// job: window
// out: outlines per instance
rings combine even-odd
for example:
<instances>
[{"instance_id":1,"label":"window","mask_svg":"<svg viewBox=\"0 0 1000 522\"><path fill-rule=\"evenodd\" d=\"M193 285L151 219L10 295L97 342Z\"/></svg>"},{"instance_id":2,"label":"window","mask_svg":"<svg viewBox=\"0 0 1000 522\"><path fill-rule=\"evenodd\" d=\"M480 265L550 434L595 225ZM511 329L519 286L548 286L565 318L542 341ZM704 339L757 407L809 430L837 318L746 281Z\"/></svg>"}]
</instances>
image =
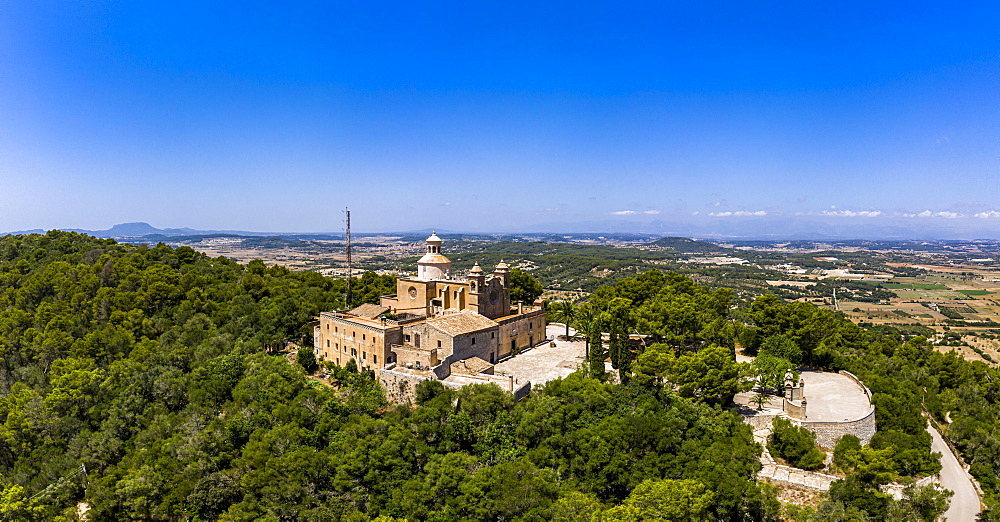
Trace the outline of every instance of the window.
<instances>
[{"instance_id":1,"label":"window","mask_svg":"<svg viewBox=\"0 0 1000 522\"><path fill-rule=\"evenodd\" d=\"M377 355L374 355L373 353L372 360L373 364L378 364L378 360Z\"/></svg>"},{"instance_id":2,"label":"window","mask_svg":"<svg viewBox=\"0 0 1000 522\"><path fill-rule=\"evenodd\" d=\"M472 336L471 344L474 345L476 344L476 337L474 336Z\"/></svg>"},{"instance_id":3,"label":"window","mask_svg":"<svg viewBox=\"0 0 1000 522\"><path fill-rule=\"evenodd\" d=\"M367 335L363 334L363 340L366 340L366 336Z\"/></svg>"},{"instance_id":4,"label":"window","mask_svg":"<svg viewBox=\"0 0 1000 522\"><path fill-rule=\"evenodd\" d=\"M351 351L351 355L354 357L358 356L357 355L357 352L355 348L354 350L352 347Z\"/></svg>"},{"instance_id":5,"label":"window","mask_svg":"<svg viewBox=\"0 0 1000 522\"><path fill-rule=\"evenodd\" d=\"M367 359L367 352L362 352L362 359L363 361Z\"/></svg>"},{"instance_id":6,"label":"window","mask_svg":"<svg viewBox=\"0 0 1000 522\"><path fill-rule=\"evenodd\" d=\"M494 338L495 338L495 332L491 332L491 339Z\"/></svg>"},{"instance_id":7,"label":"window","mask_svg":"<svg viewBox=\"0 0 1000 522\"><path fill-rule=\"evenodd\" d=\"M404 337L404 342L410 342L411 340L411 336L408 334L404 334L403 339Z\"/></svg>"},{"instance_id":8,"label":"window","mask_svg":"<svg viewBox=\"0 0 1000 522\"><path fill-rule=\"evenodd\" d=\"M437 347L440 348L442 347L442 342L441 340L437 340Z\"/></svg>"},{"instance_id":9,"label":"window","mask_svg":"<svg viewBox=\"0 0 1000 522\"><path fill-rule=\"evenodd\" d=\"M328 323L324 326L326 327L326 331L329 331L329 323Z\"/></svg>"},{"instance_id":10,"label":"window","mask_svg":"<svg viewBox=\"0 0 1000 522\"><path fill-rule=\"evenodd\" d=\"M418 333L416 334L414 334L414 346L418 348L420 347L420 334Z\"/></svg>"},{"instance_id":11,"label":"window","mask_svg":"<svg viewBox=\"0 0 1000 522\"><path fill-rule=\"evenodd\" d=\"M335 326L335 333L338 333L339 332L339 328Z\"/></svg>"},{"instance_id":12,"label":"window","mask_svg":"<svg viewBox=\"0 0 1000 522\"><path fill-rule=\"evenodd\" d=\"M330 348L331 344L330 340L328 338L326 341L326 347L329 348Z\"/></svg>"}]
</instances>

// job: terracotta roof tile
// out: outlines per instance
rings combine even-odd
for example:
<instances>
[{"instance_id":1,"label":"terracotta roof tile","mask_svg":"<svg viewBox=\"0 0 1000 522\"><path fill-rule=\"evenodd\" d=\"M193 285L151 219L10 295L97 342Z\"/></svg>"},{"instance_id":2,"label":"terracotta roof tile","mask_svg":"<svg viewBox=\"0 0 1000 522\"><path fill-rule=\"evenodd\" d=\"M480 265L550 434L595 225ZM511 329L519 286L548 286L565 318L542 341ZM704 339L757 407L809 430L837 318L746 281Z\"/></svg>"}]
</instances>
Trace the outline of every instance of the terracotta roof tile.
<instances>
[{"instance_id":1,"label":"terracotta roof tile","mask_svg":"<svg viewBox=\"0 0 1000 522\"><path fill-rule=\"evenodd\" d=\"M357 316L373 319L386 312L389 311L389 308L378 305L366 303L359 306L349 311L348 313Z\"/></svg>"},{"instance_id":2,"label":"terracotta roof tile","mask_svg":"<svg viewBox=\"0 0 1000 522\"><path fill-rule=\"evenodd\" d=\"M427 323L448 334L454 336L483 330L496 327L497 323L475 312L467 311L463 312L443 315L428 319Z\"/></svg>"}]
</instances>

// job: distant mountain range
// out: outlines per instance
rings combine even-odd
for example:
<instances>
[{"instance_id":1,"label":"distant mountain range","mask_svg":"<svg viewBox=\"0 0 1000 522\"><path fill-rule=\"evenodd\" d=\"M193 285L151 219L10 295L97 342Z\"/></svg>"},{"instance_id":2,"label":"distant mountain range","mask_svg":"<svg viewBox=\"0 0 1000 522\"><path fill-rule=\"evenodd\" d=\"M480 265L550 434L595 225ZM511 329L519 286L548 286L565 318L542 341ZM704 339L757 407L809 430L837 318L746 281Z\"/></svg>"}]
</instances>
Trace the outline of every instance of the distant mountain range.
<instances>
[{"instance_id":1,"label":"distant mountain range","mask_svg":"<svg viewBox=\"0 0 1000 522\"><path fill-rule=\"evenodd\" d=\"M1000 239L1000 230L983 220L943 225L925 221L911 221L888 220L879 222L843 219L761 217L757 218L692 222L612 220L564 223L545 223L521 227L516 232L511 230L486 232L437 229L438 235L451 234L489 235L494 234L604 234L608 235L637 234L658 237L688 237L719 240L943 240ZM287 237L303 239L343 239L343 233L260 232L233 230L200 230L189 228L157 228L145 222L119 223L106 230L62 229L103 238L150 241L175 237L217 235L259 237ZM427 236L432 229L419 230L354 233L358 237L377 235ZM47 232L41 229L9 232L14 235Z\"/></svg>"},{"instance_id":2,"label":"distant mountain range","mask_svg":"<svg viewBox=\"0 0 1000 522\"><path fill-rule=\"evenodd\" d=\"M249 231L217 230L198 230L190 228L171 228L161 229L144 222L127 223L117 224L106 230L66 229L60 230L82 233L101 238L130 239L138 239L150 237L169 237L223 234L247 236L264 236L287 235L291 234L253 232ZM32 229L7 233L13 235L39 233L43 234L47 231L40 229Z\"/></svg>"}]
</instances>

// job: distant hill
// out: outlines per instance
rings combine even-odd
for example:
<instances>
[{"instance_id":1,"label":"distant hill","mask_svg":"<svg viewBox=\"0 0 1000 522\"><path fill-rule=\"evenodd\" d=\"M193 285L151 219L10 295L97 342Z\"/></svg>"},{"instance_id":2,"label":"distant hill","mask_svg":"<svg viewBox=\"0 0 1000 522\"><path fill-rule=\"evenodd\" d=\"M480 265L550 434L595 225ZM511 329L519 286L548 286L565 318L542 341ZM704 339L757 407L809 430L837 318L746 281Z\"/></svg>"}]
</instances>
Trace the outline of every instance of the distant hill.
<instances>
[{"instance_id":1,"label":"distant hill","mask_svg":"<svg viewBox=\"0 0 1000 522\"><path fill-rule=\"evenodd\" d=\"M269 236L286 235L282 234L240 231L198 230L190 228L173 228L159 229L145 222L133 222L117 224L106 230L66 229L60 229L65 231L82 233L101 238L130 239L161 239L170 237L185 236L214 235L222 234L226 235L257 236ZM6 233L10 235L23 235L36 233L45 234L47 230L33 229Z\"/></svg>"},{"instance_id":2,"label":"distant hill","mask_svg":"<svg viewBox=\"0 0 1000 522\"><path fill-rule=\"evenodd\" d=\"M731 249L723 247L704 241L700 241L682 237L667 237L654 241L648 244L672 249L680 253L728 253Z\"/></svg>"},{"instance_id":3,"label":"distant hill","mask_svg":"<svg viewBox=\"0 0 1000 522\"><path fill-rule=\"evenodd\" d=\"M167 236L184 235L191 235L199 232L191 228L169 229L159 229L144 222L133 222L129 223L116 224L107 230L99 231L90 231L89 233L97 237L140 237L155 234Z\"/></svg>"}]
</instances>

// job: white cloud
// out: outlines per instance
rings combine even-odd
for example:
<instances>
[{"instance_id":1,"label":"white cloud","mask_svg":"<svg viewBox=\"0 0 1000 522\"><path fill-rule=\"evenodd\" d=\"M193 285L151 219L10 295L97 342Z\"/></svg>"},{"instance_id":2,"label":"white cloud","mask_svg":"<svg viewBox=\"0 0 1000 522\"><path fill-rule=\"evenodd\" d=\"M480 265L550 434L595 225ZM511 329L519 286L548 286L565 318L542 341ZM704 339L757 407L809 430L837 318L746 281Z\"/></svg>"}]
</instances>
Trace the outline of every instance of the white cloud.
<instances>
[{"instance_id":1,"label":"white cloud","mask_svg":"<svg viewBox=\"0 0 1000 522\"><path fill-rule=\"evenodd\" d=\"M903 218L904 217L933 218L934 217L950 219L965 217L962 215L954 212L946 211L934 212L927 210L923 211L915 214L911 213L907 214L902 214Z\"/></svg>"},{"instance_id":2,"label":"white cloud","mask_svg":"<svg viewBox=\"0 0 1000 522\"><path fill-rule=\"evenodd\" d=\"M974 216L981 219L996 218L1000 218L1000 211L991 210L985 211L977 213Z\"/></svg>"},{"instance_id":3,"label":"white cloud","mask_svg":"<svg viewBox=\"0 0 1000 522\"><path fill-rule=\"evenodd\" d=\"M840 210L823 210L820 215L836 217L877 217L881 215L882 211L862 211ZM830 208L836 208L835 206Z\"/></svg>"},{"instance_id":4,"label":"white cloud","mask_svg":"<svg viewBox=\"0 0 1000 522\"><path fill-rule=\"evenodd\" d=\"M734 211L712 212L708 213L709 216L718 217L741 216L763 216L767 215L767 212L763 210L758 210L756 211Z\"/></svg>"},{"instance_id":5,"label":"white cloud","mask_svg":"<svg viewBox=\"0 0 1000 522\"><path fill-rule=\"evenodd\" d=\"M621 210L619 211L613 211L609 213L612 215L635 215L639 214L652 215L656 215L660 214L660 210L648 210L644 211L628 210Z\"/></svg>"}]
</instances>

